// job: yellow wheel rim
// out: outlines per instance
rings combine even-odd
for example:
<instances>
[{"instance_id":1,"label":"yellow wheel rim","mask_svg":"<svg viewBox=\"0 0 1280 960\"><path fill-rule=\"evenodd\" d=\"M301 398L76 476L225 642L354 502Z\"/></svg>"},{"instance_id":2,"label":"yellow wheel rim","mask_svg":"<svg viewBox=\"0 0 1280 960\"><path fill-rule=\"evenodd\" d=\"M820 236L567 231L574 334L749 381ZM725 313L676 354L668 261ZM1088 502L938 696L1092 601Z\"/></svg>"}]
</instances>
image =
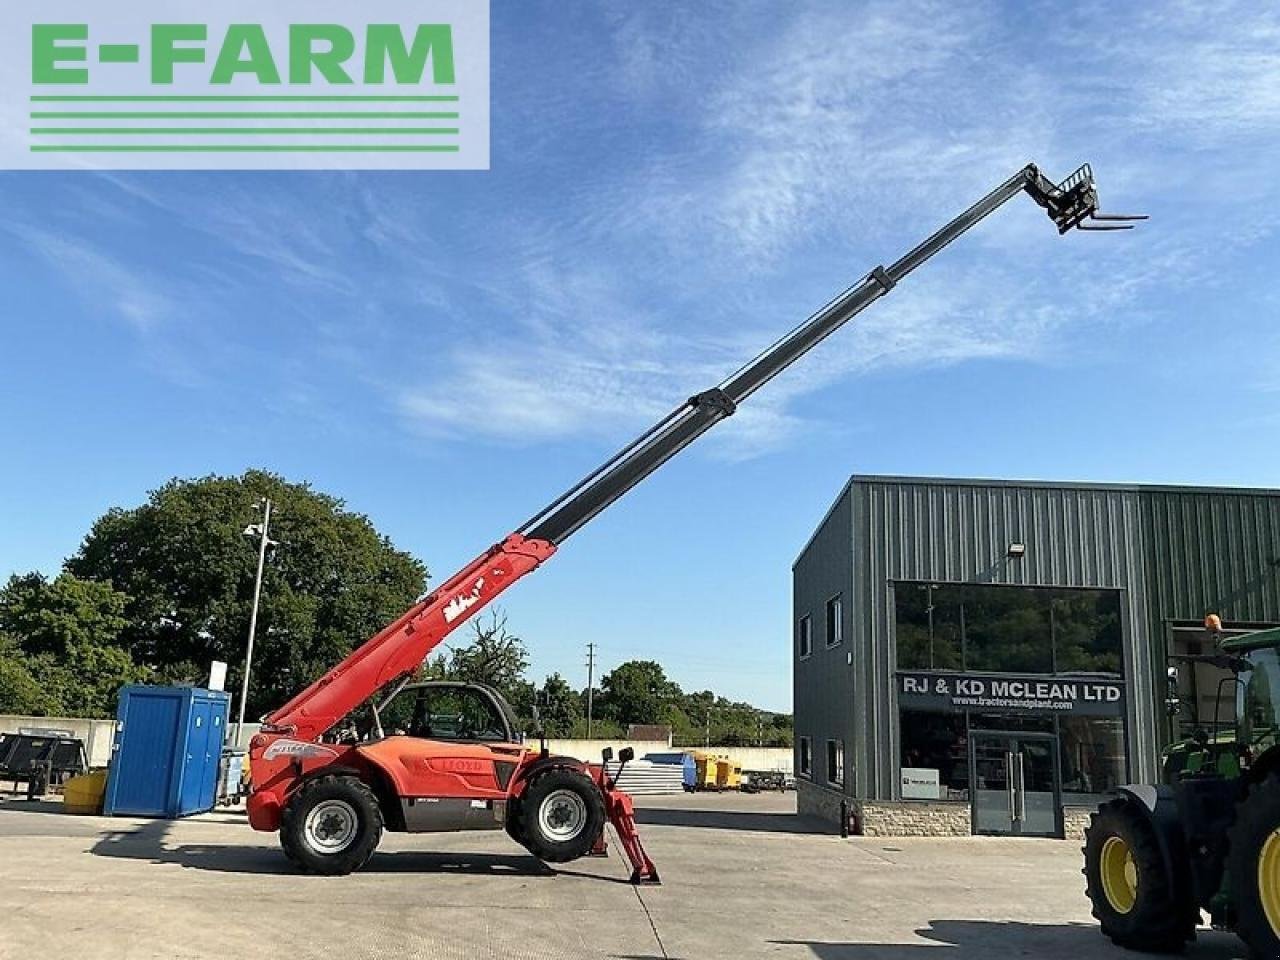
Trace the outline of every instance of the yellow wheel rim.
<instances>
[{"instance_id":1,"label":"yellow wheel rim","mask_svg":"<svg viewBox=\"0 0 1280 960\"><path fill-rule=\"evenodd\" d=\"M1137 867L1129 844L1120 836L1112 836L1105 841L1100 855L1100 870L1103 892L1111 908L1120 914L1127 914L1132 911L1137 901L1138 879ZM1277 865L1280 869L1280 843L1277 843Z\"/></svg>"},{"instance_id":2,"label":"yellow wheel rim","mask_svg":"<svg viewBox=\"0 0 1280 960\"><path fill-rule=\"evenodd\" d=\"M1276 829L1263 844L1258 863L1258 887L1260 900L1267 919L1274 934L1280 938L1280 829Z\"/></svg>"}]
</instances>

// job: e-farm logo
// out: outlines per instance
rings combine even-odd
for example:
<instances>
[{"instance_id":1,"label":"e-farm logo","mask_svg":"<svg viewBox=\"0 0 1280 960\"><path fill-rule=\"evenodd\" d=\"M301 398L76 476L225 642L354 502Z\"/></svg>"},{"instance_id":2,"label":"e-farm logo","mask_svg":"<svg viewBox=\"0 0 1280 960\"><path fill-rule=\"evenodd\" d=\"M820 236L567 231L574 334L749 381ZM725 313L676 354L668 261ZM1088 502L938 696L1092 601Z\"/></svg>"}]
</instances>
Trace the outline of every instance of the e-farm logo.
<instances>
[{"instance_id":1,"label":"e-farm logo","mask_svg":"<svg viewBox=\"0 0 1280 960\"><path fill-rule=\"evenodd\" d=\"M27 14L18 29L4 31L12 45L15 34L26 42L20 62L29 68L21 79L3 70L7 121L0 130L0 161L9 168L398 168L487 169L489 125L488 0L375 0L358 5L320 0L291 0L213 5L155 0L119 4L110 10L91 0L54 0Z\"/></svg>"}]
</instances>

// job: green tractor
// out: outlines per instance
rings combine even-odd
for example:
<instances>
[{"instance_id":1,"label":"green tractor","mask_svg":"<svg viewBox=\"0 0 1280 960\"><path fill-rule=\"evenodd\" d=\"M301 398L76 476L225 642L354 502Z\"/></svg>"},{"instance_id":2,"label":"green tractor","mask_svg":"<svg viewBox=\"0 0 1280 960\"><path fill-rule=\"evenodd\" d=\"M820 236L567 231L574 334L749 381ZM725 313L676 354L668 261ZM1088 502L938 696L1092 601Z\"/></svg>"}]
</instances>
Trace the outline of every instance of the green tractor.
<instances>
[{"instance_id":1,"label":"green tractor","mask_svg":"<svg viewBox=\"0 0 1280 960\"><path fill-rule=\"evenodd\" d=\"M1203 910L1216 928L1236 931L1258 958L1280 959L1280 627L1223 640L1216 653L1198 658L1225 670L1236 691L1236 719L1230 732L1211 734L1203 730L1166 752L1161 786L1128 786L1094 812L1084 846L1087 893L1103 932L1119 946L1150 952L1180 952L1194 936ZM1220 621L1212 614L1205 622L1211 631L1221 631Z\"/></svg>"}]
</instances>

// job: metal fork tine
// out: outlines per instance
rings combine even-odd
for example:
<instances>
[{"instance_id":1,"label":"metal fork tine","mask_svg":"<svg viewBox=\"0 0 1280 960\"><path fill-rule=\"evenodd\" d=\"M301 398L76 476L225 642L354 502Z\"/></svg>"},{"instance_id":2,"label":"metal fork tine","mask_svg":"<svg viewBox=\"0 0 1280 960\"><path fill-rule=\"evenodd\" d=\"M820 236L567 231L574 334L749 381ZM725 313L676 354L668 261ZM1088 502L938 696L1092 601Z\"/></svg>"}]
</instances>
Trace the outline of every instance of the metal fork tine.
<instances>
[{"instance_id":1,"label":"metal fork tine","mask_svg":"<svg viewBox=\"0 0 1280 960\"><path fill-rule=\"evenodd\" d=\"M1133 215L1105 214L1096 212L1092 214L1092 219L1102 221L1137 221L1149 219L1149 215Z\"/></svg>"},{"instance_id":2,"label":"metal fork tine","mask_svg":"<svg viewBox=\"0 0 1280 960\"><path fill-rule=\"evenodd\" d=\"M1130 230L1134 229L1134 224L1098 224L1087 221L1078 224L1077 229L1084 231L1092 231L1096 232L1126 230Z\"/></svg>"}]
</instances>

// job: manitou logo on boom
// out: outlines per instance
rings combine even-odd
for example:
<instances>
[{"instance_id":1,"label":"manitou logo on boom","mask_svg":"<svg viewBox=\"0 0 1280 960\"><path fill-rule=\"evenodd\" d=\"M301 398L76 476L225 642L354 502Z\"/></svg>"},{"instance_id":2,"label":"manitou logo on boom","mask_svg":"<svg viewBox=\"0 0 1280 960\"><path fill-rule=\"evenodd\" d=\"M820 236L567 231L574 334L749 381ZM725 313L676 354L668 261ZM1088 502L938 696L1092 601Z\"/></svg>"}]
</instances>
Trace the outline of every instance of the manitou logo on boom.
<instances>
[{"instance_id":1,"label":"manitou logo on boom","mask_svg":"<svg viewBox=\"0 0 1280 960\"><path fill-rule=\"evenodd\" d=\"M480 601L485 578L481 577L476 582L469 594L458 594L444 607L444 616L446 623L452 623Z\"/></svg>"}]
</instances>

